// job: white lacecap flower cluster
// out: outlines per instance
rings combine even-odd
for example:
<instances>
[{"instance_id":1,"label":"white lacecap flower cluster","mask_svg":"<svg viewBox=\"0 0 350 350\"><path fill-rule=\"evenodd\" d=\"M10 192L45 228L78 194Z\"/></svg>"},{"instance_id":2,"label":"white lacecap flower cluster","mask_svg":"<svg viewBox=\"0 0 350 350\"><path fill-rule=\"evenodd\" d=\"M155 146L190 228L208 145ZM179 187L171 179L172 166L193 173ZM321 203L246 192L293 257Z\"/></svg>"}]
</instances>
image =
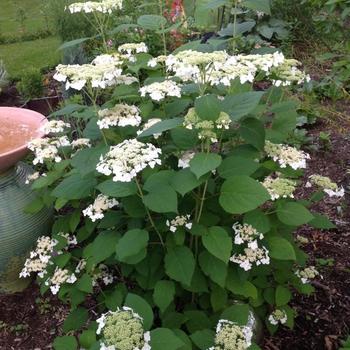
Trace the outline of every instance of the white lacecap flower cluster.
<instances>
[{"instance_id":1,"label":"white lacecap flower cluster","mask_svg":"<svg viewBox=\"0 0 350 350\"><path fill-rule=\"evenodd\" d=\"M99 119L97 123L100 129L107 129L114 126L124 127L127 126L139 126L141 122L140 110L136 106L132 105L122 104L116 104L113 108L105 109L98 111L98 115Z\"/></svg>"},{"instance_id":2,"label":"white lacecap flower cluster","mask_svg":"<svg viewBox=\"0 0 350 350\"><path fill-rule=\"evenodd\" d=\"M45 285L50 287L52 294L56 295L59 291L61 287L62 284L66 283L70 284L74 284L77 280L77 279L74 273L70 273L67 269L62 269L57 266L51 278L49 278L45 281Z\"/></svg>"},{"instance_id":3,"label":"white lacecap flower cluster","mask_svg":"<svg viewBox=\"0 0 350 350\"><path fill-rule=\"evenodd\" d=\"M137 61L136 60L135 54L142 53L147 53L148 49L147 45L143 42L139 43L126 43L118 47L118 52L125 56L129 61L133 62Z\"/></svg>"},{"instance_id":4,"label":"white lacecap flower cluster","mask_svg":"<svg viewBox=\"0 0 350 350\"><path fill-rule=\"evenodd\" d=\"M309 177L309 181L306 183L306 187L312 187L313 185L318 187L322 189L328 196L333 197L343 197L345 194L344 188L340 187L329 178L321 175L314 174Z\"/></svg>"},{"instance_id":5,"label":"white lacecap flower cluster","mask_svg":"<svg viewBox=\"0 0 350 350\"><path fill-rule=\"evenodd\" d=\"M112 198L109 198L109 197L102 194L99 194L95 200L93 204L89 205L86 209L83 210L83 215L88 217L94 222L103 218L104 216L104 212L118 205L119 205L119 203L116 199Z\"/></svg>"},{"instance_id":6,"label":"white lacecap flower cluster","mask_svg":"<svg viewBox=\"0 0 350 350\"><path fill-rule=\"evenodd\" d=\"M309 154L306 153L293 147L281 144L275 144L267 141L265 145L265 150L266 154L270 157L276 162L278 163L281 168L285 168L288 166L292 167L295 170L299 169L306 168L306 160L310 158Z\"/></svg>"},{"instance_id":7,"label":"white lacecap flower cluster","mask_svg":"<svg viewBox=\"0 0 350 350\"><path fill-rule=\"evenodd\" d=\"M262 264L270 264L269 252L265 246L259 246L259 241L263 239L264 237L262 233L258 232L255 228L248 224L235 223L232 228L233 228L235 234L234 241L235 245L246 245L242 253L232 255L229 261L239 264L240 267L246 271L248 271L252 268L254 264L258 266Z\"/></svg>"},{"instance_id":8,"label":"white lacecap flower cluster","mask_svg":"<svg viewBox=\"0 0 350 350\"><path fill-rule=\"evenodd\" d=\"M58 243L58 241L46 236L42 236L37 239L36 246L34 250L30 252L29 258L25 261L24 266L19 276L22 278L30 277L31 273L38 273L39 277L43 278L47 272L46 268L50 263L52 255L54 248Z\"/></svg>"},{"instance_id":9,"label":"white lacecap flower cluster","mask_svg":"<svg viewBox=\"0 0 350 350\"><path fill-rule=\"evenodd\" d=\"M113 274L110 270L108 266L104 264L99 264L97 269L98 270L94 272L93 277L93 286L99 285L97 284L99 283L97 282L102 281L105 286L111 285L114 281L115 280L115 276Z\"/></svg>"},{"instance_id":10,"label":"white lacecap flower cluster","mask_svg":"<svg viewBox=\"0 0 350 350\"><path fill-rule=\"evenodd\" d=\"M288 320L286 312L283 310L277 309L273 312L272 312L268 318L268 320L272 325L285 324L287 321Z\"/></svg>"},{"instance_id":11,"label":"white lacecap flower cluster","mask_svg":"<svg viewBox=\"0 0 350 350\"><path fill-rule=\"evenodd\" d=\"M76 90L82 90L87 84L91 84L91 88L99 88L103 89L120 83L124 84L128 81L124 79L127 76L122 76L122 68L123 60L118 54L110 55L105 54L95 58L91 64L75 65L63 65L61 64L56 67L56 72L54 76L55 80L66 83L65 87L68 91L69 87ZM132 78L130 83L134 82L136 78Z\"/></svg>"},{"instance_id":12,"label":"white lacecap flower cluster","mask_svg":"<svg viewBox=\"0 0 350 350\"><path fill-rule=\"evenodd\" d=\"M72 3L72 4L68 6L68 10L72 13L81 13L79 12L87 13L100 12L106 14L111 14L113 11L122 9L123 5L123 0L103 0L101 1L92 1Z\"/></svg>"},{"instance_id":13,"label":"white lacecap flower cluster","mask_svg":"<svg viewBox=\"0 0 350 350\"><path fill-rule=\"evenodd\" d=\"M97 171L107 176L113 175L113 181L130 182L137 176L137 174L147 167L153 168L157 165L161 165L161 159L159 158L162 150L149 143L142 143L135 139L128 139L117 145L111 147L109 151L105 156L101 156L100 161L96 167Z\"/></svg>"},{"instance_id":14,"label":"white lacecap flower cluster","mask_svg":"<svg viewBox=\"0 0 350 350\"><path fill-rule=\"evenodd\" d=\"M162 119L158 118L151 118L145 123L141 129L137 131L137 135L139 135L143 133L145 131L158 123L162 121ZM154 139L158 139L161 135L161 133L157 133L153 134Z\"/></svg>"},{"instance_id":15,"label":"white lacecap flower cluster","mask_svg":"<svg viewBox=\"0 0 350 350\"><path fill-rule=\"evenodd\" d=\"M183 169L191 167L190 166L190 161L192 160L196 153L191 151L187 151L183 153L182 153L178 160L178 167Z\"/></svg>"},{"instance_id":16,"label":"white lacecap flower cluster","mask_svg":"<svg viewBox=\"0 0 350 350\"><path fill-rule=\"evenodd\" d=\"M269 175L261 184L265 187L273 201L276 200L280 198L294 198L294 192L296 188L296 183L295 181L284 178L279 178L281 177L274 178L270 176Z\"/></svg>"},{"instance_id":17,"label":"white lacecap flower cluster","mask_svg":"<svg viewBox=\"0 0 350 350\"><path fill-rule=\"evenodd\" d=\"M171 232L175 233L179 227L184 227L190 230L192 227L192 222L190 222L190 215L183 215L181 216L176 216L174 219L166 221L166 224L169 228Z\"/></svg>"},{"instance_id":18,"label":"white lacecap flower cluster","mask_svg":"<svg viewBox=\"0 0 350 350\"><path fill-rule=\"evenodd\" d=\"M62 133L66 131L71 127L71 125L61 120L53 120L49 121L40 127L40 131L44 132L46 134L53 134Z\"/></svg>"},{"instance_id":19,"label":"white lacecap flower cluster","mask_svg":"<svg viewBox=\"0 0 350 350\"><path fill-rule=\"evenodd\" d=\"M148 94L152 100L159 101L163 100L166 97L176 97L180 98L181 96L181 86L180 86L175 82L171 80L166 80L162 82L155 82L145 86L140 89L141 96L144 97Z\"/></svg>"},{"instance_id":20,"label":"white lacecap flower cluster","mask_svg":"<svg viewBox=\"0 0 350 350\"><path fill-rule=\"evenodd\" d=\"M251 346L253 334L252 330L246 326L240 326L233 322L228 320L221 319L218 323L216 329L216 334L214 344L215 345L207 350L247 350Z\"/></svg>"},{"instance_id":21,"label":"white lacecap flower cluster","mask_svg":"<svg viewBox=\"0 0 350 350\"><path fill-rule=\"evenodd\" d=\"M108 313L102 315L97 321L98 324L97 335L101 335L100 350L151 350L150 341L150 332L145 332L143 328L143 319L130 308L124 306L124 307L113 312L109 311Z\"/></svg>"},{"instance_id":22,"label":"white lacecap flower cluster","mask_svg":"<svg viewBox=\"0 0 350 350\"><path fill-rule=\"evenodd\" d=\"M91 146L91 142L90 139L86 138L79 138L77 139L72 141L71 144L72 148L75 149L88 148L92 147Z\"/></svg>"},{"instance_id":23,"label":"white lacecap flower cluster","mask_svg":"<svg viewBox=\"0 0 350 350\"><path fill-rule=\"evenodd\" d=\"M272 54L256 55L240 55L232 56L223 51L217 51L209 53L190 50L185 50L173 55L169 55L166 61L166 66L168 71L173 73L185 82L192 81L196 83L215 85L222 84L226 86L230 86L232 80L238 78L242 84L246 82L253 82L256 76L259 72L263 72L267 77L273 77L274 84L279 85L289 85L293 82L300 83L310 78L297 68L300 63L295 60L287 60L282 53L276 52Z\"/></svg>"},{"instance_id":24,"label":"white lacecap flower cluster","mask_svg":"<svg viewBox=\"0 0 350 350\"><path fill-rule=\"evenodd\" d=\"M150 59L147 64L149 68L150 67L153 68L157 66L157 64L164 64L167 59L168 56L162 55L160 56L159 56L155 58Z\"/></svg>"},{"instance_id":25,"label":"white lacecap flower cluster","mask_svg":"<svg viewBox=\"0 0 350 350\"><path fill-rule=\"evenodd\" d=\"M320 276L319 272L318 272L314 266L310 266L302 270L297 270L295 273L301 280L303 284L310 282L310 280L314 279L318 276Z\"/></svg>"},{"instance_id":26,"label":"white lacecap flower cluster","mask_svg":"<svg viewBox=\"0 0 350 350\"><path fill-rule=\"evenodd\" d=\"M69 146L70 144L68 138L62 137L58 139L50 138L40 138L31 140L28 144L29 149L34 152L35 157L33 161L34 165L38 164L42 164L46 161L53 161L57 163L61 162L62 158L59 154L59 148L62 147Z\"/></svg>"}]
</instances>

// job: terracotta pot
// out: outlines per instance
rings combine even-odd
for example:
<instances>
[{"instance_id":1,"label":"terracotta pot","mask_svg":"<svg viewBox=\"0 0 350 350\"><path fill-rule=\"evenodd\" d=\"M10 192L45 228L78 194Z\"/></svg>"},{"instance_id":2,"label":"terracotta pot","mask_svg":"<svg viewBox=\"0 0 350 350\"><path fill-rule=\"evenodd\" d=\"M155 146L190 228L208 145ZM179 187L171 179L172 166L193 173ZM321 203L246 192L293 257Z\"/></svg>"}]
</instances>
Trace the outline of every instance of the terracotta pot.
<instances>
[{"instance_id":1,"label":"terracotta pot","mask_svg":"<svg viewBox=\"0 0 350 350\"><path fill-rule=\"evenodd\" d=\"M36 194L32 191L30 185L26 184L26 178L34 172L29 165L22 163L18 163L28 152L26 144L27 140L23 140L23 145L4 153L0 154L0 293L18 292L24 289L28 283L28 280L19 279L19 273L23 267L24 262L28 252L32 247L39 236L49 234L51 225L53 212L52 208L43 207L38 213L32 214L25 213L24 210L36 198ZM0 127L5 118L9 118L19 124L24 123L28 125L35 130L34 137L40 137L44 135L38 128L47 121L44 116L33 111L17 108L5 108L0 108Z\"/></svg>"}]
</instances>

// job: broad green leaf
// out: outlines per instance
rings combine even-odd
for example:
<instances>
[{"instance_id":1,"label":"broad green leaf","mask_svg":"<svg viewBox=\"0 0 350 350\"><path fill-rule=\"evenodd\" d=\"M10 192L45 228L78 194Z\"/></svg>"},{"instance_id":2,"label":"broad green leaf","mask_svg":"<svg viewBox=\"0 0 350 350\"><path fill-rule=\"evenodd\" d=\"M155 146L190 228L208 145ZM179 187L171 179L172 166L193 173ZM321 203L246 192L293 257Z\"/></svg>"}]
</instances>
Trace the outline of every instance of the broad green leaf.
<instances>
[{"instance_id":1,"label":"broad green leaf","mask_svg":"<svg viewBox=\"0 0 350 350\"><path fill-rule=\"evenodd\" d=\"M241 5L249 8L253 10L263 12L270 15L271 14L270 1L271 0L243 0L241 4Z\"/></svg>"},{"instance_id":2,"label":"broad green leaf","mask_svg":"<svg viewBox=\"0 0 350 350\"><path fill-rule=\"evenodd\" d=\"M172 119L162 120L144 131L139 135L138 134L138 138L140 138L154 135L155 134L160 134L164 132L165 131L173 129L183 124L183 118L174 118Z\"/></svg>"},{"instance_id":3,"label":"broad green leaf","mask_svg":"<svg viewBox=\"0 0 350 350\"><path fill-rule=\"evenodd\" d=\"M276 289L276 296L275 294L276 305L277 307L288 304L292 297L292 295L288 288L285 287L281 285L278 285Z\"/></svg>"},{"instance_id":4,"label":"broad green leaf","mask_svg":"<svg viewBox=\"0 0 350 350\"><path fill-rule=\"evenodd\" d=\"M268 239L269 247L269 253L270 257L279 260L296 260L296 257L294 249L290 242L283 238L279 237L271 237Z\"/></svg>"},{"instance_id":5,"label":"broad green leaf","mask_svg":"<svg viewBox=\"0 0 350 350\"><path fill-rule=\"evenodd\" d=\"M265 143L265 130L264 126L260 120L253 118L248 118L243 121L239 130L240 134L244 140L248 143L252 145L259 150L263 150Z\"/></svg>"},{"instance_id":6,"label":"broad green leaf","mask_svg":"<svg viewBox=\"0 0 350 350\"><path fill-rule=\"evenodd\" d=\"M167 275L173 279L186 285L190 285L195 268L195 262L194 257L192 251L188 248L184 246L178 247L170 248L165 257L165 268Z\"/></svg>"},{"instance_id":7,"label":"broad green leaf","mask_svg":"<svg viewBox=\"0 0 350 350\"><path fill-rule=\"evenodd\" d=\"M70 104L50 114L49 117L50 118L66 115L71 115L73 112L80 111L86 108L86 106L78 104Z\"/></svg>"},{"instance_id":8,"label":"broad green leaf","mask_svg":"<svg viewBox=\"0 0 350 350\"><path fill-rule=\"evenodd\" d=\"M208 234L202 236L202 242L205 248L213 255L227 264L231 255L232 249L232 238L230 238L226 230L220 227L212 227L208 229Z\"/></svg>"},{"instance_id":9,"label":"broad green leaf","mask_svg":"<svg viewBox=\"0 0 350 350\"><path fill-rule=\"evenodd\" d=\"M198 187L203 181L197 179L195 175L191 172L191 170L187 168L188 169L183 169L175 173L171 180L171 184L174 189L183 196L194 189Z\"/></svg>"},{"instance_id":10,"label":"broad green leaf","mask_svg":"<svg viewBox=\"0 0 350 350\"><path fill-rule=\"evenodd\" d=\"M155 15L143 15L138 18L137 23L138 25L147 30L150 30L155 31L166 25L166 20L163 16Z\"/></svg>"},{"instance_id":11,"label":"broad green leaf","mask_svg":"<svg viewBox=\"0 0 350 350\"><path fill-rule=\"evenodd\" d=\"M230 291L235 294L244 296L246 298L251 298L256 299L258 295L258 292L256 287L250 282L246 280L242 279L237 271L237 269L233 269L231 268L228 273L228 276L226 280L226 288Z\"/></svg>"},{"instance_id":12,"label":"broad green leaf","mask_svg":"<svg viewBox=\"0 0 350 350\"><path fill-rule=\"evenodd\" d=\"M204 311L198 310L188 310L190 311L185 311L184 314L187 318L186 325L187 328L190 333L194 333L195 331L208 328L211 326L211 322L208 316Z\"/></svg>"},{"instance_id":13,"label":"broad green leaf","mask_svg":"<svg viewBox=\"0 0 350 350\"><path fill-rule=\"evenodd\" d=\"M56 337L53 343L53 346L55 350L77 350L78 346L78 344L76 338L73 336L63 336L59 337Z\"/></svg>"},{"instance_id":14,"label":"broad green leaf","mask_svg":"<svg viewBox=\"0 0 350 350\"><path fill-rule=\"evenodd\" d=\"M189 130L185 128L177 128L171 130L170 133L172 140L176 146L180 148L182 150L188 150L194 148L198 142L198 138L195 130Z\"/></svg>"},{"instance_id":15,"label":"broad green leaf","mask_svg":"<svg viewBox=\"0 0 350 350\"><path fill-rule=\"evenodd\" d=\"M190 337L193 342L198 348L202 350L206 350L210 348L210 347L214 345L215 333L213 330L209 329L203 329L197 331L190 335Z\"/></svg>"},{"instance_id":16,"label":"broad green leaf","mask_svg":"<svg viewBox=\"0 0 350 350\"><path fill-rule=\"evenodd\" d=\"M293 226L297 226L305 224L310 222L314 217L307 208L305 208L302 204L293 202L287 202L278 206L277 211L277 216L280 221L287 225Z\"/></svg>"},{"instance_id":17,"label":"broad green leaf","mask_svg":"<svg viewBox=\"0 0 350 350\"><path fill-rule=\"evenodd\" d=\"M62 50L75 46L79 45L87 41L88 40L93 39L90 37L83 37L85 38L81 38L66 42L61 45L58 49L58 50Z\"/></svg>"},{"instance_id":18,"label":"broad green leaf","mask_svg":"<svg viewBox=\"0 0 350 350\"><path fill-rule=\"evenodd\" d=\"M232 156L223 160L223 161L219 167L218 170L220 176L225 179L228 179L233 176L242 175L246 175L251 176L260 166L259 162L254 161L253 159L245 158L237 156Z\"/></svg>"},{"instance_id":19,"label":"broad green leaf","mask_svg":"<svg viewBox=\"0 0 350 350\"><path fill-rule=\"evenodd\" d=\"M72 166L78 170L83 177L91 172L96 172L96 167L99 161L101 156L105 154L108 151L108 147L104 146L98 146L98 147L83 149L77 152L73 157L71 161Z\"/></svg>"},{"instance_id":20,"label":"broad green leaf","mask_svg":"<svg viewBox=\"0 0 350 350\"><path fill-rule=\"evenodd\" d=\"M213 281L219 285L220 286L224 288L228 270L227 265L222 261L218 259L206 251L203 251L199 256L199 263L201 268L205 275L207 275Z\"/></svg>"},{"instance_id":21,"label":"broad green leaf","mask_svg":"<svg viewBox=\"0 0 350 350\"><path fill-rule=\"evenodd\" d=\"M228 301L228 294L226 290L227 289L222 288L217 285L213 284L212 289L210 296L210 301L214 312L217 312L224 309L227 305Z\"/></svg>"},{"instance_id":22,"label":"broad green leaf","mask_svg":"<svg viewBox=\"0 0 350 350\"><path fill-rule=\"evenodd\" d=\"M166 309L172 302L174 298L175 294L175 283L172 281L161 280L163 281L158 281L154 288L153 297L154 303L158 306L162 313L166 310Z\"/></svg>"},{"instance_id":23,"label":"broad green leaf","mask_svg":"<svg viewBox=\"0 0 350 350\"><path fill-rule=\"evenodd\" d=\"M198 179L203 175L209 172L214 170L219 166L221 162L221 158L218 154L210 153L198 153L191 159L190 164L190 170L196 175Z\"/></svg>"},{"instance_id":24,"label":"broad green leaf","mask_svg":"<svg viewBox=\"0 0 350 350\"><path fill-rule=\"evenodd\" d=\"M63 331L67 333L68 332L73 330L77 330L84 326L88 319L88 313L87 309L83 308L77 308L69 314L69 315L64 322L63 327Z\"/></svg>"},{"instance_id":25,"label":"broad green leaf","mask_svg":"<svg viewBox=\"0 0 350 350\"><path fill-rule=\"evenodd\" d=\"M312 226L313 227L320 229L332 229L336 228L336 225L335 225L325 216L318 213L312 213L312 214L314 217L308 224Z\"/></svg>"},{"instance_id":26,"label":"broad green leaf","mask_svg":"<svg viewBox=\"0 0 350 350\"><path fill-rule=\"evenodd\" d=\"M93 330L84 330L79 337L79 342L81 346L87 349L89 349L96 341L96 332Z\"/></svg>"},{"instance_id":27,"label":"broad green leaf","mask_svg":"<svg viewBox=\"0 0 350 350\"><path fill-rule=\"evenodd\" d=\"M225 28L219 31L218 34L223 37L236 35L236 37L248 32L253 29L256 24L256 22L252 20L248 21L245 21L240 23L236 23L236 28L234 31L234 25L233 23L229 23L229 25Z\"/></svg>"},{"instance_id":28,"label":"broad green leaf","mask_svg":"<svg viewBox=\"0 0 350 350\"><path fill-rule=\"evenodd\" d=\"M97 186L97 189L102 193L107 196L119 198L125 197L136 194L137 192L137 187L135 183L136 182L116 182L112 180L106 180Z\"/></svg>"},{"instance_id":29,"label":"broad green leaf","mask_svg":"<svg viewBox=\"0 0 350 350\"><path fill-rule=\"evenodd\" d=\"M82 177L78 174L74 174L64 179L52 192L52 195L58 198L60 197L69 200L79 199L84 198L90 196L94 189L97 184L97 180L92 176Z\"/></svg>"},{"instance_id":30,"label":"broad green leaf","mask_svg":"<svg viewBox=\"0 0 350 350\"><path fill-rule=\"evenodd\" d=\"M177 208L178 202L177 195L175 191L172 187L160 183L158 187L153 187L148 194L144 196L143 201L146 207L155 212L160 213L165 213L172 212L177 213Z\"/></svg>"},{"instance_id":31,"label":"broad green leaf","mask_svg":"<svg viewBox=\"0 0 350 350\"><path fill-rule=\"evenodd\" d=\"M253 112L259 104L261 99L265 92L244 92L246 93L241 93L233 95L227 95L222 103L222 110L228 113L233 121L238 121L242 117L247 115Z\"/></svg>"},{"instance_id":32,"label":"broad green leaf","mask_svg":"<svg viewBox=\"0 0 350 350\"><path fill-rule=\"evenodd\" d=\"M184 345L186 345L172 330L165 328L159 328L152 330L150 333L151 338L150 343L152 350L177 350L181 349Z\"/></svg>"},{"instance_id":33,"label":"broad green leaf","mask_svg":"<svg viewBox=\"0 0 350 350\"><path fill-rule=\"evenodd\" d=\"M140 260L132 258L136 256L139 257L139 254L145 250L148 244L149 239L149 235L147 231L139 229L134 229L126 232L119 240L116 246L116 251L117 259L122 262L126 263L130 263L132 261L133 264L140 262L143 258Z\"/></svg>"},{"instance_id":34,"label":"broad green leaf","mask_svg":"<svg viewBox=\"0 0 350 350\"><path fill-rule=\"evenodd\" d=\"M150 306L143 298L138 295L131 293L129 293L126 298L125 301L125 306L127 306L133 309L133 311L140 315L143 319L143 321L144 329L147 331L152 327L154 315L153 314L152 308Z\"/></svg>"},{"instance_id":35,"label":"broad green leaf","mask_svg":"<svg viewBox=\"0 0 350 350\"><path fill-rule=\"evenodd\" d=\"M87 293L92 293L93 291L93 282L92 277L88 274L86 273L82 275L75 284L76 288L81 291Z\"/></svg>"},{"instance_id":36,"label":"broad green leaf","mask_svg":"<svg viewBox=\"0 0 350 350\"><path fill-rule=\"evenodd\" d=\"M122 284L118 284L112 291L105 291L105 297L104 301L106 305L107 308L112 311L116 311L119 306L120 308L122 304L126 293L126 286Z\"/></svg>"},{"instance_id":37,"label":"broad green leaf","mask_svg":"<svg viewBox=\"0 0 350 350\"><path fill-rule=\"evenodd\" d=\"M195 100L195 110L200 119L205 120L210 120L214 121L218 119L221 110L220 109L220 102L216 95L206 95L201 97L200 97Z\"/></svg>"},{"instance_id":38,"label":"broad green leaf","mask_svg":"<svg viewBox=\"0 0 350 350\"><path fill-rule=\"evenodd\" d=\"M224 209L226 211L232 214L241 214L255 209L259 206L265 203L270 197L266 189L257 181L247 176L235 176L225 181L221 188L221 194L219 200L220 204Z\"/></svg>"},{"instance_id":39,"label":"broad green leaf","mask_svg":"<svg viewBox=\"0 0 350 350\"><path fill-rule=\"evenodd\" d=\"M162 170L153 174L148 177L144 184L143 189L144 190L151 192L153 189L157 188L160 184L165 185L170 185L175 172L174 170Z\"/></svg>"},{"instance_id":40,"label":"broad green leaf","mask_svg":"<svg viewBox=\"0 0 350 350\"><path fill-rule=\"evenodd\" d=\"M264 212L259 209L256 209L252 211L245 214L243 219L244 223L246 223L252 226L256 229L261 233L265 233L269 231L271 227L270 221L268 217Z\"/></svg>"},{"instance_id":41,"label":"broad green leaf","mask_svg":"<svg viewBox=\"0 0 350 350\"><path fill-rule=\"evenodd\" d=\"M105 260L115 253L115 249L119 236L116 232L110 231L106 232L100 233L98 235L92 244L92 256L95 263L99 263Z\"/></svg>"},{"instance_id":42,"label":"broad green leaf","mask_svg":"<svg viewBox=\"0 0 350 350\"><path fill-rule=\"evenodd\" d=\"M220 319L223 319L231 321L236 323L241 326L243 326L247 325L249 313L249 306L246 304L238 304L231 306L228 308L221 314Z\"/></svg>"}]
</instances>

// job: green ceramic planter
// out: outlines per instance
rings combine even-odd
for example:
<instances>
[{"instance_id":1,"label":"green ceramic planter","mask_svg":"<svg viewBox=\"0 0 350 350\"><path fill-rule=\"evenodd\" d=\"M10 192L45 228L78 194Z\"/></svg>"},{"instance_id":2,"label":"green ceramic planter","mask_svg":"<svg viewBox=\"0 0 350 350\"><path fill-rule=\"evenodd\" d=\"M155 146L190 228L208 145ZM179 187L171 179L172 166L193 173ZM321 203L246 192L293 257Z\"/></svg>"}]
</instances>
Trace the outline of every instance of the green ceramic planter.
<instances>
[{"instance_id":1,"label":"green ceramic planter","mask_svg":"<svg viewBox=\"0 0 350 350\"><path fill-rule=\"evenodd\" d=\"M0 293L11 293L23 290L30 281L23 279L19 279L18 275L22 268L26 256L38 237L42 235L47 235L50 231L50 227L52 219L52 210L45 207L39 213L33 214L25 214L23 209L35 199L35 193L31 190L30 185L24 184L28 175L33 173L31 167L23 163L18 163L17 166L0 175Z\"/></svg>"}]
</instances>

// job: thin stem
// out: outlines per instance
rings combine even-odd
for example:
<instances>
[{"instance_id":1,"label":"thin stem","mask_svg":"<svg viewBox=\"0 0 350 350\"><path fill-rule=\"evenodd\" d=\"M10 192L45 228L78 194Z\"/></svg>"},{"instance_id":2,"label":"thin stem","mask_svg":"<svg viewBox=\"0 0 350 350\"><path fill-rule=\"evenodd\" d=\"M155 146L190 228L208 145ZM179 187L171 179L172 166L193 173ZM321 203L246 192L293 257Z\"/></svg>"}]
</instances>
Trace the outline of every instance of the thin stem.
<instances>
[{"instance_id":1,"label":"thin stem","mask_svg":"<svg viewBox=\"0 0 350 350\"><path fill-rule=\"evenodd\" d=\"M232 46L232 50L234 53L236 46L236 39L237 27L236 29L237 21L237 6L238 0L235 0L234 3L235 4L234 9L234 14L233 31L233 35Z\"/></svg>"},{"instance_id":2,"label":"thin stem","mask_svg":"<svg viewBox=\"0 0 350 350\"><path fill-rule=\"evenodd\" d=\"M156 232L160 240L161 245L162 243L163 248L165 248L165 245L161 235L157 228L155 224L147 207L145 205L146 212L150 222L152 226ZM138 178L135 178L135 182L137 186L139 193L140 196L143 201L144 195L142 189L137 179Z\"/></svg>"},{"instance_id":3,"label":"thin stem","mask_svg":"<svg viewBox=\"0 0 350 350\"><path fill-rule=\"evenodd\" d=\"M166 40L165 29L163 21L161 21L162 40L163 42L163 53L166 57L167 53L167 49ZM159 6L160 16L163 17L163 0L159 0Z\"/></svg>"}]
</instances>

